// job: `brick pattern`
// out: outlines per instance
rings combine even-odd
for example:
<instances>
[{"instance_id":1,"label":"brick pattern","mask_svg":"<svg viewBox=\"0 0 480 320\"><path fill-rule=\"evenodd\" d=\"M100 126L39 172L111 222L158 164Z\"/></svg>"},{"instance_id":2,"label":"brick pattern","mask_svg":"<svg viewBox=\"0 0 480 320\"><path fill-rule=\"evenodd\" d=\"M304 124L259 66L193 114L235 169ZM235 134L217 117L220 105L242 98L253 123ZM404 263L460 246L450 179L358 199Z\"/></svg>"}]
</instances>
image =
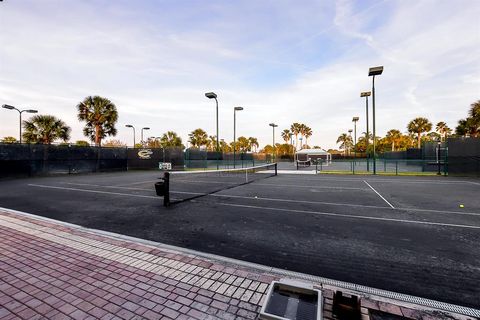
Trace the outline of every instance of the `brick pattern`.
<instances>
[{"instance_id":1,"label":"brick pattern","mask_svg":"<svg viewBox=\"0 0 480 320\"><path fill-rule=\"evenodd\" d=\"M244 269L173 251L120 240L60 224L0 211L0 320L19 319L129 319L256 319L270 282L279 278L274 275ZM436 311L427 311L361 297L362 320L369 320L369 310L380 310L413 319L436 319L440 314ZM324 320L337 319L332 311L334 289L323 288ZM448 319L471 319L456 316Z\"/></svg>"},{"instance_id":2,"label":"brick pattern","mask_svg":"<svg viewBox=\"0 0 480 320\"><path fill-rule=\"evenodd\" d=\"M258 280L261 276L266 280L272 276L254 274L241 270L182 256L187 262L166 258L164 253L160 255L117 246L83 236L69 234L66 230L60 231L8 216L0 215L0 307L0 319L188 319L255 319L259 310L259 304L268 284Z\"/></svg>"}]
</instances>

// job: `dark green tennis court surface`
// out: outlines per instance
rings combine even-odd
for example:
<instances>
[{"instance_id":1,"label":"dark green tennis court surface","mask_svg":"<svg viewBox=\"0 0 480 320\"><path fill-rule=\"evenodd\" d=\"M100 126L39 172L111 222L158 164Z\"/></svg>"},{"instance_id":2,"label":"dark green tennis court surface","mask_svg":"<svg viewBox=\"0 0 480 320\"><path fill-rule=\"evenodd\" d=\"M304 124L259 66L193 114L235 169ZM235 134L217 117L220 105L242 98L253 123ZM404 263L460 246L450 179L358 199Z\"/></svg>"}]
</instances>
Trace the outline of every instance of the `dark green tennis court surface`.
<instances>
[{"instance_id":1,"label":"dark green tennis court surface","mask_svg":"<svg viewBox=\"0 0 480 320\"><path fill-rule=\"evenodd\" d=\"M443 177L402 177L282 174L257 181L165 208L162 199L156 196L153 186L162 173L153 171L130 172L6 180L0 181L0 206L23 211L96 229L100 229L277 267L476 308L480 308L480 245L480 180Z\"/></svg>"}]
</instances>

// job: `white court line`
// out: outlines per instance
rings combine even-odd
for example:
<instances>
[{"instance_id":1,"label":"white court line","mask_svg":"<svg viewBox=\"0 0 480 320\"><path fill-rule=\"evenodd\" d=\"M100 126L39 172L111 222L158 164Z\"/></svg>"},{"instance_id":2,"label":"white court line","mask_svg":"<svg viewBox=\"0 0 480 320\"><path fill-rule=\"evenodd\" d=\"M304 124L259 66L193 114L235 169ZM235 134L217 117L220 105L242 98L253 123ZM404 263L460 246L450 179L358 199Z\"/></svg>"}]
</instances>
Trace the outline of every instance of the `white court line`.
<instances>
[{"instance_id":1,"label":"white court line","mask_svg":"<svg viewBox=\"0 0 480 320\"><path fill-rule=\"evenodd\" d=\"M28 186L35 187L44 188L55 189L71 191L75 191L91 193L107 194L112 195L130 196L135 197L147 198L158 199L158 196L139 195L133 194L129 194L113 192L94 190L81 189L75 188L61 187L44 185L36 184L28 184Z\"/></svg>"},{"instance_id":2,"label":"white court line","mask_svg":"<svg viewBox=\"0 0 480 320\"><path fill-rule=\"evenodd\" d=\"M257 206L249 205L231 204L225 203L217 203L224 206L238 207L275 211L289 212L298 213L305 213L318 215L331 216L336 216L356 219L375 220L395 222L416 224L431 225L435 225L442 226L463 228L472 229L480 229L480 226L464 225L443 223L422 221L409 220L401 219L397 219L377 217L363 216L359 215L339 214L335 213L323 212L304 210L288 209L268 207Z\"/></svg>"},{"instance_id":3,"label":"white court line","mask_svg":"<svg viewBox=\"0 0 480 320\"><path fill-rule=\"evenodd\" d=\"M327 178L321 175L317 175L318 178L311 179L307 179L307 177L302 177L302 180L311 182L314 181L330 181L343 182L341 181L349 182L364 181L365 179L371 182L387 182L409 184L436 184L441 185L462 184L469 183L469 181L454 180L448 181L436 181L428 179L420 180L412 181L414 180L407 180L403 177L398 177L398 179L390 179L374 178L370 176L366 179L365 177L353 178L343 178L344 176L337 178ZM285 175L281 178L288 180L289 176ZM298 177L293 177L290 180L294 180L298 181Z\"/></svg>"},{"instance_id":4,"label":"white court line","mask_svg":"<svg viewBox=\"0 0 480 320\"><path fill-rule=\"evenodd\" d=\"M388 204L391 208L395 209L395 207L388 201L378 192L366 181L364 179L364 183L368 185L376 194Z\"/></svg>"},{"instance_id":5,"label":"white court line","mask_svg":"<svg viewBox=\"0 0 480 320\"><path fill-rule=\"evenodd\" d=\"M480 216L480 213L472 212L449 211L445 210L426 209L416 208L403 208L395 207L395 208L383 206L370 205L326 202L322 201L317 201L299 200L275 198L261 197L243 196L226 194L216 193L212 194L193 192L170 190L170 193L200 195L207 195L212 197L227 198L235 198L253 200L259 200L279 202L302 203L308 204L340 206L380 209L391 209L399 211L408 211L427 212L447 214ZM127 190L142 191L153 191L152 189L110 186L80 183L71 183L61 182L65 184L84 186L98 187ZM122 195L135 196L137 195L118 193ZM81 191L86 189L77 189ZM218 192L224 191L223 189Z\"/></svg>"},{"instance_id":6,"label":"white court line","mask_svg":"<svg viewBox=\"0 0 480 320\"><path fill-rule=\"evenodd\" d=\"M150 180L138 182L130 183L126 183L118 185L119 186L125 186L141 184L157 182L159 181L159 178L155 179L157 180Z\"/></svg>"},{"instance_id":7,"label":"white court line","mask_svg":"<svg viewBox=\"0 0 480 320\"><path fill-rule=\"evenodd\" d=\"M468 183L476 185L479 185L480 187L480 183L468 181Z\"/></svg>"}]
</instances>

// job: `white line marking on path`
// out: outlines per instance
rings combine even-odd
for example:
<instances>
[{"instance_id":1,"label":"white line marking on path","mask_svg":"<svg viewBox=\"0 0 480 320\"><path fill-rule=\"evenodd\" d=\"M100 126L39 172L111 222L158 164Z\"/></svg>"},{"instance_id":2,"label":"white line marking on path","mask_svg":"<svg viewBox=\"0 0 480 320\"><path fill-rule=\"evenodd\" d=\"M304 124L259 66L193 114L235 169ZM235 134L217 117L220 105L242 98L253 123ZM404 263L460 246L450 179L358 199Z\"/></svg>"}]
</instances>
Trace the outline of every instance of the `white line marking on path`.
<instances>
[{"instance_id":1,"label":"white line marking on path","mask_svg":"<svg viewBox=\"0 0 480 320\"><path fill-rule=\"evenodd\" d=\"M377 191L370 185L367 181L363 180L365 184L367 184L376 194L388 204L391 208L395 209L395 207L388 201Z\"/></svg>"},{"instance_id":2,"label":"white line marking on path","mask_svg":"<svg viewBox=\"0 0 480 320\"><path fill-rule=\"evenodd\" d=\"M476 185L479 185L480 187L480 183L468 181L468 183Z\"/></svg>"},{"instance_id":3,"label":"white line marking on path","mask_svg":"<svg viewBox=\"0 0 480 320\"><path fill-rule=\"evenodd\" d=\"M321 212L305 210L287 209L279 208L267 207L248 205L232 204L224 203L217 203L224 206L239 207L254 209L260 209L273 211L277 211L299 213L304 213L320 215L329 216L334 216L350 218L356 219L375 220L395 222L415 224L432 225L463 228L472 229L480 229L480 226L464 225L453 224L433 222L397 219L377 217L363 216L359 215L341 214L325 212Z\"/></svg>"}]
</instances>

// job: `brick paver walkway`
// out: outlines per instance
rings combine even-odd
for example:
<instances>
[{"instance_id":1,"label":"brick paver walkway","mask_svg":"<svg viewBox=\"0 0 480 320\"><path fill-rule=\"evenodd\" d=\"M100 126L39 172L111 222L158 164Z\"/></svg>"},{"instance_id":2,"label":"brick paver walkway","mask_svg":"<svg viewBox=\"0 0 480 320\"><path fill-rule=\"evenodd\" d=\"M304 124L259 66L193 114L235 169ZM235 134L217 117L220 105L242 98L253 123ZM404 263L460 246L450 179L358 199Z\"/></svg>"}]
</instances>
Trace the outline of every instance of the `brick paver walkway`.
<instances>
[{"instance_id":1,"label":"brick paver walkway","mask_svg":"<svg viewBox=\"0 0 480 320\"><path fill-rule=\"evenodd\" d=\"M10 212L0 212L0 320L15 319L256 319L270 281L280 278L274 275L246 269L170 250L105 236L78 227L71 227ZM368 308L387 311L417 319L429 319L429 314L410 308L363 298L363 319L368 319ZM332 304L333 290L323 287L325 320L332 318Z\"/></svg>"}]
</instances>

